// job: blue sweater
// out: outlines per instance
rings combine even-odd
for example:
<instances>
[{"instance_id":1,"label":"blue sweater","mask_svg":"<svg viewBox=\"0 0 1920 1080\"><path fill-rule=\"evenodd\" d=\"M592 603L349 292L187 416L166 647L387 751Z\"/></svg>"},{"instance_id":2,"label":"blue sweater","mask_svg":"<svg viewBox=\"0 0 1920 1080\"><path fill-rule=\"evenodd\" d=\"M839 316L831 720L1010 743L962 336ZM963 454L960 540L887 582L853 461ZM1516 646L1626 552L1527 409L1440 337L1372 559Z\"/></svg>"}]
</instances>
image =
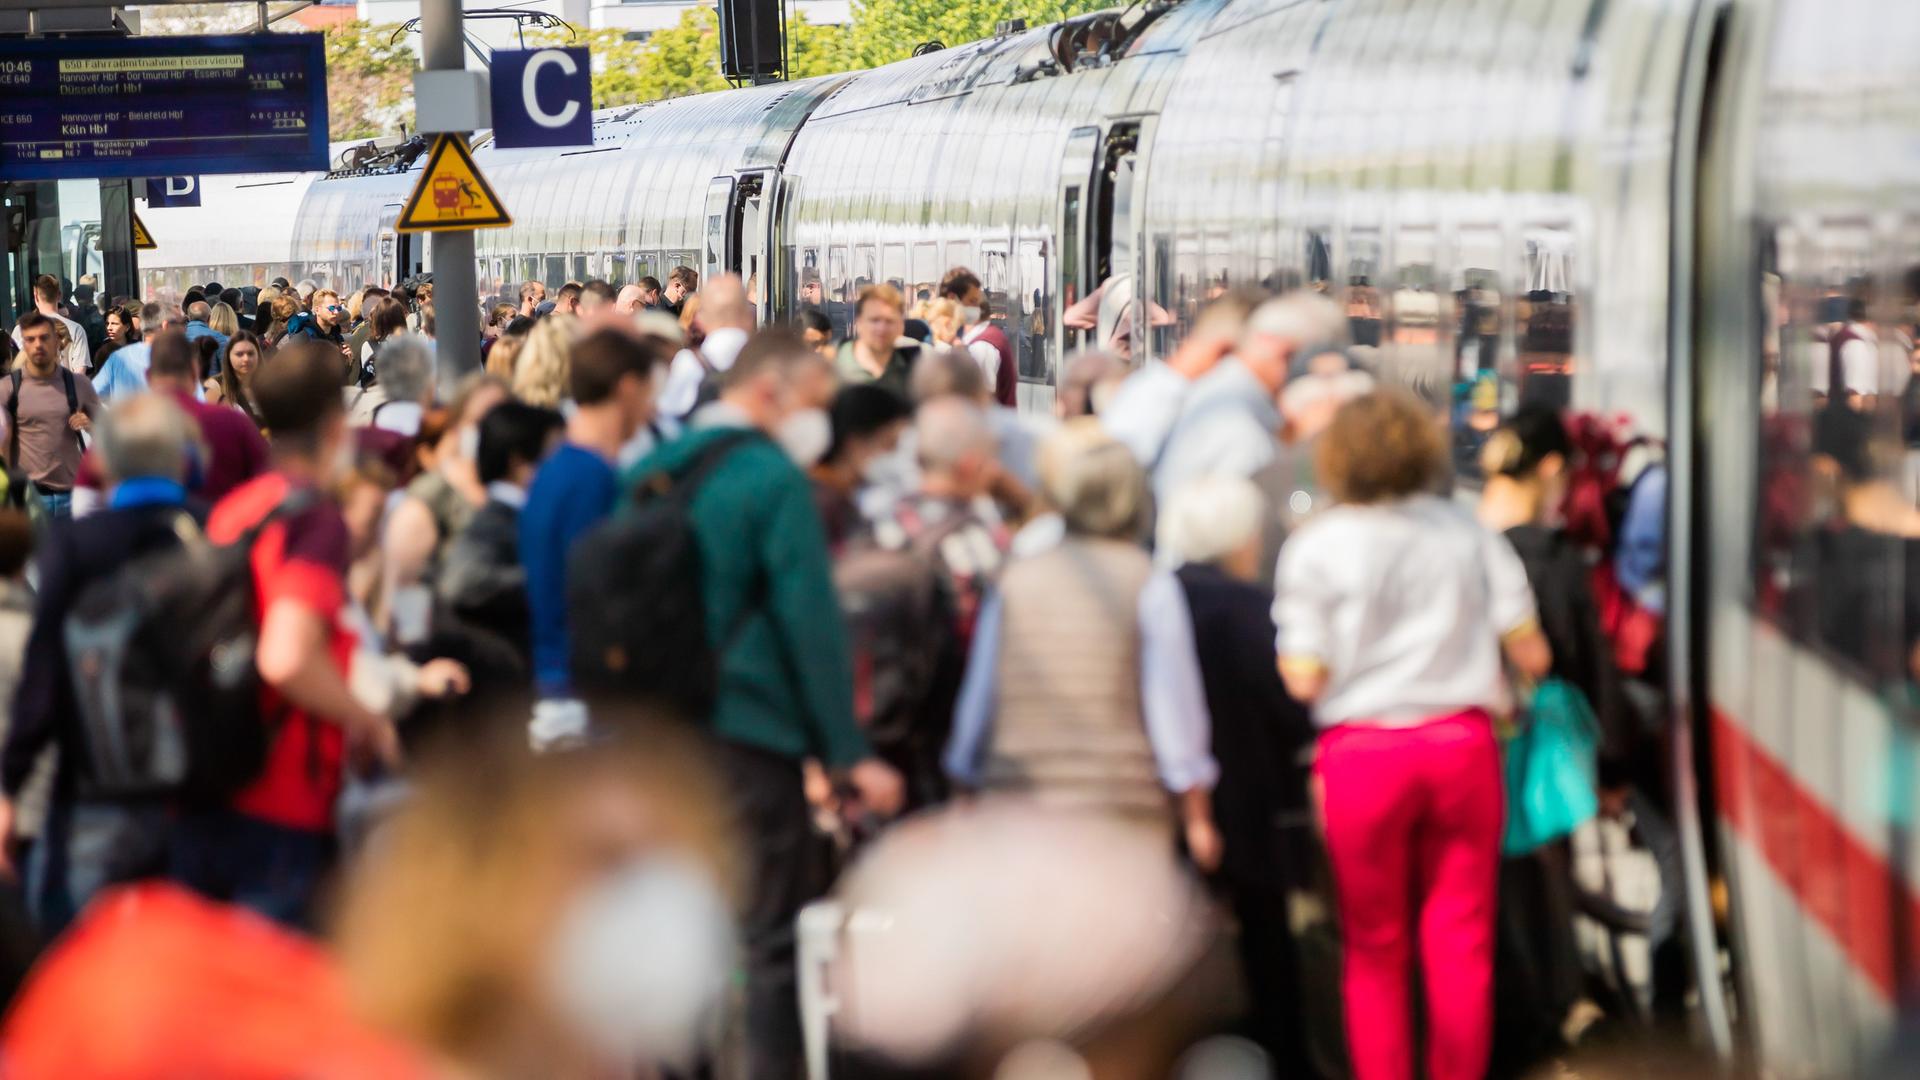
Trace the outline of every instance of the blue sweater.
<instances>
[{"instance_id":1,"label":"blue sweater","mask_svg":"<svg viewBox=\"0 0 1920 1080\"><path fill-rule=\"evenodd\" d=\"M566 564L571 547L580 536L612 511L617 492L617 476L611 463L593 451L567 442L541 465L529 489L527 503L519 517L519 555L525 568L536 689L544 697L566 696L570 689Z\"/></svg>"}]
</instances>

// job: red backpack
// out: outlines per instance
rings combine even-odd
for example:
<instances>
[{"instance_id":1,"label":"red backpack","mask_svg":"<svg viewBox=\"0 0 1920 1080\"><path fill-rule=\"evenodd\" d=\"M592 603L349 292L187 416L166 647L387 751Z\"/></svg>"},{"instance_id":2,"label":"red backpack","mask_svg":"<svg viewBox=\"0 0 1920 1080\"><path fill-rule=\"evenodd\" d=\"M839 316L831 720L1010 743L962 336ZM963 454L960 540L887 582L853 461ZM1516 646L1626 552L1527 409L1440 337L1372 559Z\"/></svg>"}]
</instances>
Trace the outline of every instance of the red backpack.
<instances>
[{"instance_id":1,"label":"red backpack","mask_svg":"<svg viewBox=\"0 0 1920 1080\"><path fill-rule=\"evenodd\" d=\"M1664 617L1644 605L1620 584L1613 557L1618 530L1633 489L1620 483L1620 473L1627 455L1636 447L1655 444L1656 440L1631 434L1631 422L1623 413L1609 417L1591 413L1569 415L1566 423L1576 451L1570 466L1564 509L1567 533L1585 548L1598 555L1591 570L1590 583L1602 631L1613 645L1615 665L1623 675L1638 677L1646 675L1664 631Z\"/></svg>"}]
</instances>

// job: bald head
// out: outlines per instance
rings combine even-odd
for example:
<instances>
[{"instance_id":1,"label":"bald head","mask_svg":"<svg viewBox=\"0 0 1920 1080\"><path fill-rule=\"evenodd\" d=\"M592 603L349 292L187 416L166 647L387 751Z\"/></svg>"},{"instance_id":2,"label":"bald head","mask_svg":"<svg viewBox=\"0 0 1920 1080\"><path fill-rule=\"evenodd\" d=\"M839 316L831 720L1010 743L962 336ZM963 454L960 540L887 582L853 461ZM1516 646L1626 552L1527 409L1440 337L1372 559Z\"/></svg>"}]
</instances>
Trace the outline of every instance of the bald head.
<instances>
[{"instance_id":1,"label":"bald head","mask_svg":"<svg viewBox=\"0 0 1920 1080\"><path fill-rule=\"evenodd\" d=\"M631 316L637 313L641 308L643 295L642 290L637 284L627 284L620 289L614 301L614 309L617 314L624 316Z\"/></svg>"},{"instance_id":2,"label":"bald head","mask_svg":"<svg viewBox=\"0 0 1920 1080\"><path fill-rule=\"evenodd\" d=\"M1277 395L1286 384L1293 366L1347 345L1350 331L1344 311L1332 300L1316 293L1298 291L1260 304L1247 319L1236 353L1243 364ZM1343 360L1338 367L1347 367Z\"/></svg>"},{"instance_id":3,"label":"bald head","mask_svg":"<svg viewBox=\"0 0 1920 1080\"><path fill-rule=\"evenodd\" d=\"M919 406L914 423L916 453L931 493L970 496L983 490L996 450L996 444L982 409L973 402L948 394L928 401Z\"/></svg>"},{"instance_id":4,"label":"bald head","mask_svg":"<svg viewBox=\"0 0 1920 1080\"><path fill-rule=\"evenodd\" d=\"M723 327L751 331L754 326L754 315L744 283L738 275L728 274L711 279L699 292L698 320L707 333Z\"/></svg>"},{"instance_id":5,"label":"bald head","mask_svg":"<svg viewBox=\"0 0 1920 1080\"><path fill-rule=\"evenodd\" d=\"M924 349L913 365L909 385L913 401L925 403L942 397L951 396L974 402L984 402L990 398L984 375L969 353L959 349L929 349Z\"/></svg>"}]
</instances>

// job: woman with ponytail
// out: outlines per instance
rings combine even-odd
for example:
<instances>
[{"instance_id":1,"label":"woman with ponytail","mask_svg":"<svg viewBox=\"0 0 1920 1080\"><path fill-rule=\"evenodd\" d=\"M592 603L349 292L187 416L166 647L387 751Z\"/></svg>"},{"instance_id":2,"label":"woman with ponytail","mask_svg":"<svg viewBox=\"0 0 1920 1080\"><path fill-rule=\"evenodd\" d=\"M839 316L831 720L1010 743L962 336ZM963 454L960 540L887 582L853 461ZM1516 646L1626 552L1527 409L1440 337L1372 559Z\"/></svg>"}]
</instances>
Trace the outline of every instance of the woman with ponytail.
<instances>
[{"instance_id":1,"label":"woman with ponytail","mask_svg":"<svg viewBox=\"0 0 1920 1080\"><path fill-rule=\"evenodd\" d=\"M1552 656L1550 676L1580 691L1600 721L1604 757L1617 760L1624 749L1612 723L1619 713L1611 647L1603 635L1589 584L1589 570L1579 545L1562 526L1570 474L1577 459L1576 444L1556 410L1529 404L1510 417L1486 440L1479 457L1485 479L1479 510L1482 525L1506 536L1524 565ZM1574 889L1565 837L1516 853L1511 825L1500 877L1500 918L1496 971L1497 1074L1521 1074L1564 1048L1570 1032L1597 1013L1584 999L1583 972L1573 933ZM1516 804L1514 758L1525 754L1518 735L1509 750L1509 804Z\"/></svg>"}]
</instances>

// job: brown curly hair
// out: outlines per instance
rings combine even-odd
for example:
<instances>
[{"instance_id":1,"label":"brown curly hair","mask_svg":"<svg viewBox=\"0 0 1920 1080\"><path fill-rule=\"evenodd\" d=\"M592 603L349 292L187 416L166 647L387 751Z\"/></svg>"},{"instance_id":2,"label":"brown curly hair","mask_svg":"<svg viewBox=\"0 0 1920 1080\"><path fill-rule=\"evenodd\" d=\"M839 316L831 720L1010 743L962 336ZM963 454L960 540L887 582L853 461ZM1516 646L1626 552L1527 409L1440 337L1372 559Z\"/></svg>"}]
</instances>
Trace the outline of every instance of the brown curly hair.
<instances>
[{"instance_id":1,"label":"brown curly hair","mask_svg":"<svg viewBox=\"0 0 1920 1080\"><path fill-rule=\"evenodd\" d=\"M1392 388L1373 391L1346 403L1338 411L1320 439L1316 454L1318 480L1342 503L1357 504L1388 502L1428 489L1444 460L1445 447L1436 418L1417 398L1403 390Z\"/></svg>"}]
</instances>

